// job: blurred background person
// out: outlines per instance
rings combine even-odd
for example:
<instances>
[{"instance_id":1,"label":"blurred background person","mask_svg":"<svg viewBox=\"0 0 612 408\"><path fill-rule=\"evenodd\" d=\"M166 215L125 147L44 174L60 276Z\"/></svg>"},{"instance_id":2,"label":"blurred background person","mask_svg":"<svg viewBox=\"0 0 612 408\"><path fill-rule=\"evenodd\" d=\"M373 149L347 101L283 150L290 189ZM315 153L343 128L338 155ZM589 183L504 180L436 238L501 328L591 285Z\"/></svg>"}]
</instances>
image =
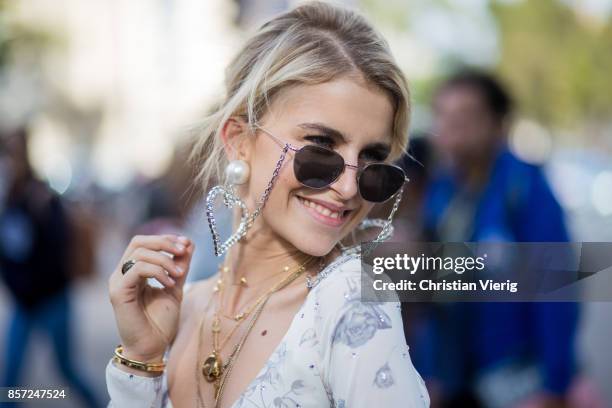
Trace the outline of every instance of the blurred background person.
<instances>
[{"instance_id":1,"label":"blurred background person","mask_svg":"<svg viewBox=\"0 0 612 408\"><path fill-rule=\"evenodd\" d=\"M431 241L452 242L564 242L569 240L563 212L540 168L523 162L510 152L507 143L513 110L513 101L505 87L492 75L476 71L463 71L442 82L433 95L433 142L437 152L436 169L426 194L424 209L425 231ZM578 305L573 303L459 303L434 305L430 308L432 321L427 324L429 336L420 346L415 345L417 358L427 362L430 377L441 398L441 405L451 407L475 406L492 407L537 407L564 406L571 385L577 374L576 347L575 343L578 317Z\"/></svg>"},{"instance_id":2,"label":"blurred background person","mask_svg":"<svg viewBox=\"0 0 612 408\"><path fill-rule=\"evenodd\" d=\"M422 206L429 183L431 169L433 169L431 139L429 134L417 132L410 137L409 146L406 153L396 164L403 168L409 181L404 187L404 193L407 199L401 201L395 217L398 221L394 225L393 242L410 242L414 241L421 242L425 240L424 229L424 220L422 216ZM393 205L391 201L374 207L370 217L386 218Z\"/></svg>"},{"instance_id":3,"label":"blurred background person","mask_svg":"<svg viewBox=\"0 0 612 408\"><path fill-rule=\"evenodd\" d=\"M22 367L25 360L32 331L36 329L44 332L51 342L57 365L71 391L82 399L84 406L93 407L99 406L93 392L78 371L76 365L72 329L72 313L68 291L71 279L71 262L78 262L81 267L84 263L78 259L82 255L70 252L72 226L67 212L61 199L47 185L36 178L29 163L27 149L27 131L24 126L0 136L0 153L2 164L3 193L0 205L0 273L13 299L13 313L3 334L6 338L2 368L1 387L13 387L29 384L22 376Z\"/></svg>"},{"instance_id":4,"label":"blurred background person","mask_svg":"<svg viewBox=\"0 0 612 408\"><path fill-rule=\"evenodd\" d=\"M405 183L403 193L406 198L401 201L394 216L393 232L389 242L421 242L425 241L422 207L427 187L429 183L430 171L433 167L431 161L432 156L431 143L426 133L417 133L410 136L408 149L404 154L395 164L403 169L409 182ZM393 199L384 203L376 205L368 215L369 219L386 219L392 210L393 206ZM373 227L361 233L353 235L353 243L374 239L381 230L377 227Z\"/></svg>"}]
</instances>

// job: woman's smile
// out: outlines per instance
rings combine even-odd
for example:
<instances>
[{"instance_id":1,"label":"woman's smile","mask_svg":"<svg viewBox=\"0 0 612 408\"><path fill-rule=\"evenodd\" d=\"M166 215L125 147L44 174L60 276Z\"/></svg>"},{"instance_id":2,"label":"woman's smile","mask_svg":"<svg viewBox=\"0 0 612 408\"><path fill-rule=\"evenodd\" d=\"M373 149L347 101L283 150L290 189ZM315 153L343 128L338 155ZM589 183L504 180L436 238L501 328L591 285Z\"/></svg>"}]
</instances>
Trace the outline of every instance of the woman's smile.
<instances>
[{"instance_id":1,"label":"woman's smile","mask_svg":"<svg viewBox=\"0 0 612 408\"><path fill-rule=\"evenodd\" d=\"M335 228L341 227L349 219L348 215L353 211L345 207L336 205L322 200L308 199L297 195L296 197L301 207L316 221L324 225Z\"/></svg>"}]
</instances>

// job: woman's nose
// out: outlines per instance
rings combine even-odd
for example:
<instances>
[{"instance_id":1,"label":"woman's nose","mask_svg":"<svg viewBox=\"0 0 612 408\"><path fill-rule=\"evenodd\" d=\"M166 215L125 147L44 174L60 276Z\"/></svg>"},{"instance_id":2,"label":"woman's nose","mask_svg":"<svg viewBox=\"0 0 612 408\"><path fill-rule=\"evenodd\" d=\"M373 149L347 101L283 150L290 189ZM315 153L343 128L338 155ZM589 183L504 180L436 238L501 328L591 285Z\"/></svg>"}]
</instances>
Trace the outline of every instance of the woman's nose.
<instances>
[{"instance_id":1,"label":"woman's nose","mask_svg":"<svg viewBox=\"0 0 612 408\"><path fill-rule=\"evenodd\" d=\"M353 198L358 193L357 174L357 169L353 167L349 166L345 166L344 170L338 179L333 183L332 182L331 188L338 192L341 196L343 200L349 200Z\"/></svg>"}]
</instances>

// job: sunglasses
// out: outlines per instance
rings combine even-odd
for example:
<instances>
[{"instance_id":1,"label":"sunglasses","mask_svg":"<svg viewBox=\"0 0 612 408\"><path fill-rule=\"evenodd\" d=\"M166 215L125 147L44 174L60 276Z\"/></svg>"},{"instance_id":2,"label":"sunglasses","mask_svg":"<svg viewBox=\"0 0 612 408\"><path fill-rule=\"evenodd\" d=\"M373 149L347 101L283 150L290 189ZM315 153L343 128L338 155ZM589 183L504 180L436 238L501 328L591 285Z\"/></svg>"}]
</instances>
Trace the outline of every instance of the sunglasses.
<instances>
[{"instance_id":1,"label":"sunglasses","mask_svg":"<svg viewBox=\"0 0 612 408\"><path fill-rule=\"evenodd\" d=\"M360 196L366 201L380 203L387 201L399 191L405 182L409 181L404 172L399 166L376 162L367 164L363 167L346 163L343 157L338 153L331 149L315 145L307 145L299 148L281 140L259 125L254 126L275 140L294 152L293 169L297 180L305 187L316 189L322 189L329 186L339 179L346 167L357 170L357 183Z\"/></svg>"}]
</instances>

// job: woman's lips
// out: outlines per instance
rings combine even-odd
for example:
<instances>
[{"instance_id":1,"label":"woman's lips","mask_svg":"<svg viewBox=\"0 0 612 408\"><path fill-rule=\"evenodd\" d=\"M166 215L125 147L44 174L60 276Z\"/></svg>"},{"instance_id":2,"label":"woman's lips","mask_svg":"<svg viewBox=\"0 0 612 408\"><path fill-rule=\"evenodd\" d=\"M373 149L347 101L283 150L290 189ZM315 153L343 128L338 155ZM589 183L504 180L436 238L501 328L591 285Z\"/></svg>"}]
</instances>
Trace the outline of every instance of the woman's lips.
<instances>
[{"instance_id":1,"label":"woman's lips","mask_svg":"<svg viewBox=\"0 0 612 408\"><path fill-rule=\"evenodd\" d=\"M334 227L338 227L344 224L348 217L347 216L352 210L333 211L328 208L299 196L296 196L302 207L304 207L309 214L317 221L327 226Z\"/></svg>"}]
</instances>

